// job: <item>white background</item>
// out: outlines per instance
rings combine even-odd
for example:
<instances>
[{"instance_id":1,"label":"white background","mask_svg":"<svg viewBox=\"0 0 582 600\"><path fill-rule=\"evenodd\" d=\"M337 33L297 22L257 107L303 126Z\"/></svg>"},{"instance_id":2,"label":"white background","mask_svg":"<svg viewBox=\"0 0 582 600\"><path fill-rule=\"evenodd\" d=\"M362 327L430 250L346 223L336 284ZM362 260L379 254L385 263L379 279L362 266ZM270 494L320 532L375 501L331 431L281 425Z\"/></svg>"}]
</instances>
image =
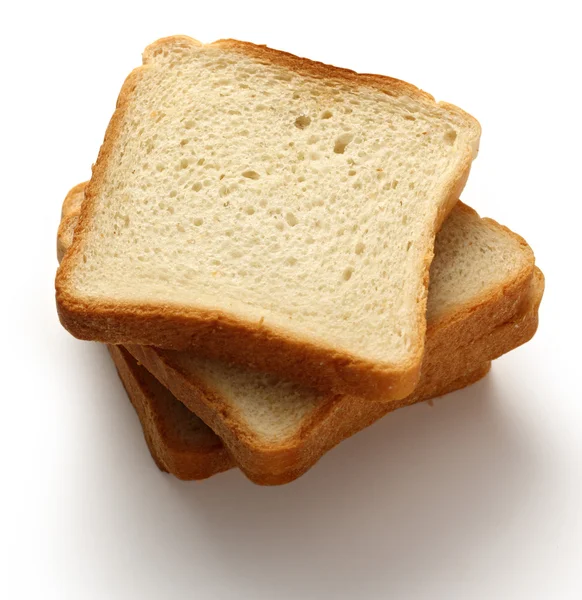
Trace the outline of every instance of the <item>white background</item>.
<instances>
[{"instance_id":1,"label":"white background","mask_svg":"<svg viewBox=\"0 0 582 600\"><path fill-rule=\"evenodd\" d=\"M581 47L576 2L413 2L235 2L152 2L2 2L0 21L0 107L2 367L0 536L1 598L83 599L240 598L572 599L582 599L582 392L580 386L580 301ZM481 151L463 196L465 202L521 233L530 243L547 278L538 334L530 344L497 361L490 376L474 387L437 401L434 408L422 404L398 412L339 446L296 483L278 488L259 488L234 470L202 483L182 483L158 471L148 455L137 419L102 347L73 339L59 325L54 305L55 237L62 198L72 185L88 178L124 76L139 63L142 49L157 38L178 32L208 42L225 36L246 39L360 71L383 73L408 80L477 116L483 127Z\"/></svg>"}]
</instances>

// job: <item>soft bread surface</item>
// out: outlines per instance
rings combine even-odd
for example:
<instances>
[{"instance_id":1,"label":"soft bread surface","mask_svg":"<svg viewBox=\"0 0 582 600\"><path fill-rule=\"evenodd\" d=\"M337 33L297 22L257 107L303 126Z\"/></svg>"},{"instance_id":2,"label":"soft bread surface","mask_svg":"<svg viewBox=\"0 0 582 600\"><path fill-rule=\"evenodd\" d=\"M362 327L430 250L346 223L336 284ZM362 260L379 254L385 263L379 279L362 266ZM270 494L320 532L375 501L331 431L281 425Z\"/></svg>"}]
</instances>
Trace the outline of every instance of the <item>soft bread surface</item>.
<instances>
[{"instance_id":1,"label":"soft bread surface","mask_svg":"<svg viewBox=\"0 0 582 600\"><path fill-rule=\"evenodd\" d=\"M256 482L281 483L304 472L330 447L396 407L444 393L454 381L465 381L467 376L481 365L531 338L537 326L537 309L543 289L543 278L540 272L534 273L533 254L523 239L492 221L480 218L474 211L459 203L439 233L429 296L430 312L426 355L420 384L416 392L401 403L371 405L356 398L316 394L291 383L199 358L192 354L129 346L129 350L185 404L203 418L223 439L245 473ZM64 216L59 233L59 246L65 249L72 242L77 210ZM456 289L460 295L458 304L451 301ZM442 300L433 303L430 299L434 295Z\"/></svg>"},{"instance_id":2,"label":"soft bread surface","mask_svg":"<svg viewBox=\"0 0 582 600\"><path fill-rule=\"evenodd\" d=\"M389 398L403 397L415 387L423 351L428 275L436 230L458 197L478 145L480 130L475 119L406 83L384 77L358 74L250 44L228 40L204 46L189 38L176 37L158 41L144 52L144 66L132 73L124 86L89 186L76 241L57 278L57 301L63 324L78 337L116 343L141 343L176 349L196 347L198 354L234 361L252 368L274 372L316 387Z\"/></svg>"}]
</instances>

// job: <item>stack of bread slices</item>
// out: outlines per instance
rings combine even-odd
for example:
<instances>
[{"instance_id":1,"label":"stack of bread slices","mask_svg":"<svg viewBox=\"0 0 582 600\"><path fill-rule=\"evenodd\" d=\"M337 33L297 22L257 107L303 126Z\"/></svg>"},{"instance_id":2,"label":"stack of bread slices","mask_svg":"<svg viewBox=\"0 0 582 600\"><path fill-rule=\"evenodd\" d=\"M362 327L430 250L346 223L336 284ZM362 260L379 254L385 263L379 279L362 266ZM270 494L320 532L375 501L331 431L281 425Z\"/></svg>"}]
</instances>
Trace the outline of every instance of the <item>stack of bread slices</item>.
<instances>
[{"instance_id":1,"label":"stack of bread slices","mask_svg":"<svg viewBox=\"0 0 582 600\"><path fill-rule=\"evenodd\" d=\"M225 40L206 45L183 36L160 39L145 50L142 64L125 81L90 180L71 189L64 202L58 237L57 307L61 323L77 338L105 342L138 415L156 465L182 479L201 479L236 466L257 484L282 484L298 478L336 444L396 409L468 386L486 375L494 359L528 341L535 332L544 283L530 247L521 237L493 221L482 217L458 200L479 146L480 126L473 117L409 84L383 76L359 74L245 42Z\"/></svg>"}]
</instances>

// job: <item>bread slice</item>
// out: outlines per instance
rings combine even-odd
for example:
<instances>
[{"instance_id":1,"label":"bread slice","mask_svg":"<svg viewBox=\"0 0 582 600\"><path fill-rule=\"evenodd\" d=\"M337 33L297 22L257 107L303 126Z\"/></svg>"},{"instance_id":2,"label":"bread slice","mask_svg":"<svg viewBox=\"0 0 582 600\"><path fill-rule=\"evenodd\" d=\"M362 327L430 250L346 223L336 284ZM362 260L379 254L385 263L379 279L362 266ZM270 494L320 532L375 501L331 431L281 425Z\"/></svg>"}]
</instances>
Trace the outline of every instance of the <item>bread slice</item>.
<instances>
[{"instance_id":1,"label":"bread slice","mask_svg":"<svg viewBox=\"0 0 582 600\"><path fill-rule=\"evenodd\" d=\"M543 277L539 271L534 274L533 253L522 239L490 220L480 219L475 212L459 203L437 237L437 256L433 263L429 303L429 333L427 337L427 352L420 385L414 394L404 400L406 404L440 394L456 381L460 381L487 362L530 339L537 326L537 309L543 289ZM196 358L190 354L127 346L129 350L186 405L204 419L223 439L239 465L252 480L261 483L284 483L304 472L329 448L401 404L381 405L347 397L317 395L285 382L271 381L264 376ZM72 241L76 217L75 213L65 216L59 231L60 247L66 249ZM453 304L453 293L458 295L458 305Z\"/></svg>"},{"instance_id":2,"label":"bread slice","mask_svg":"<svg viewBox=\"0 0 582 600\"><path fill-rule=\"evenodd\" d=\"M226 451L219 437L181 403L126 351L120 346L108 345L108 349L115 364L120 378L137 413L142 427L147 446L158 468L173 475L182 480L200 480L237 466ZM443 389L443 394L465 387L484 377L489 371L491 365L487 361L470 373Z\"/></svg>"},{"instance_id":3,"label":"bread slice","mask_svg":"<svg viewBox=\"0 0 582 600\"><path fill-rule=\"evenodd\" d=\"M315 388L389 400L406 396L417 383L423 352L428 274L437 229L458 198L478 147L480 128L476 120L454 106L439 102L410 84L382 76L359 74L248 43L226 39L207 46L187 37L171 37L152 44L144 53L143 66L133 71L124 84L92 175L75 244L63 263L56 280L58 310L63 325L77 337L111 343L143 344L178 350L195 350L197 354L284 376Z\"/></svg>"}]
</instances>

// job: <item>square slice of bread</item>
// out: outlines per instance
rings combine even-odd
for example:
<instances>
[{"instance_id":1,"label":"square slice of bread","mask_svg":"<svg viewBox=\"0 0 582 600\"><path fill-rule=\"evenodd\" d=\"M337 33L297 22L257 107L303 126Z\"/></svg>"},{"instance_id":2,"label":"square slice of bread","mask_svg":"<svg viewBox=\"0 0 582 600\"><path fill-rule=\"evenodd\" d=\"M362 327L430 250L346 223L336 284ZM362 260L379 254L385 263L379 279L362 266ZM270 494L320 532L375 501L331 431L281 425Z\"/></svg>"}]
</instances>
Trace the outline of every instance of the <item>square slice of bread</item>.
<instances>
[{"instance_id":1,"label":"square slice of bread","mask_svg":"<svg viewBox=\"0 0 582 600\"><path fill-rule=\"evenodd\" d=\"M437 239L437 255L433 263L429 301L429 324L426 353L420 383L415 393L401 402L405 404L443 394L450 382L460 381L480 366L530 339L537 327L537 310L543 290L543 275L534 268L532 252L522 239L493 221L479 218L475 212L459 203L448 218ZM196 357L191 353L127 346L133 355L186 405L204 419L222 438L242 470L254 481L261 483L284 483L304 472L329 448L401 404L364 402L356 398L312 393L292 384ZM60 256L72 243L78 214L74 210L66 214L59 230L58 249ZM70 194L78 193L78 186Z\"/></svg>"},{"instance_id":2,"label":"square slice of bread","mask_svg":"<svg viewBox=\"0 0 582 600\"><path fill-rule=\"evenodd\" d=\"M177 350L194 350L200 355L280 375L315 388L387 400L405 397L417 384L425 339L428 278L436 231L458 198L478 148L480 128L474 117L406 83L378 75L362 75L249 43L223 40L206 46L186 36L162 39L146 49L142 65L126 79L93 172L74 245L61 266L56 281L58 311L63 325L77 337L111 343L143 344Z\"/></svg>"}]
</instances>

